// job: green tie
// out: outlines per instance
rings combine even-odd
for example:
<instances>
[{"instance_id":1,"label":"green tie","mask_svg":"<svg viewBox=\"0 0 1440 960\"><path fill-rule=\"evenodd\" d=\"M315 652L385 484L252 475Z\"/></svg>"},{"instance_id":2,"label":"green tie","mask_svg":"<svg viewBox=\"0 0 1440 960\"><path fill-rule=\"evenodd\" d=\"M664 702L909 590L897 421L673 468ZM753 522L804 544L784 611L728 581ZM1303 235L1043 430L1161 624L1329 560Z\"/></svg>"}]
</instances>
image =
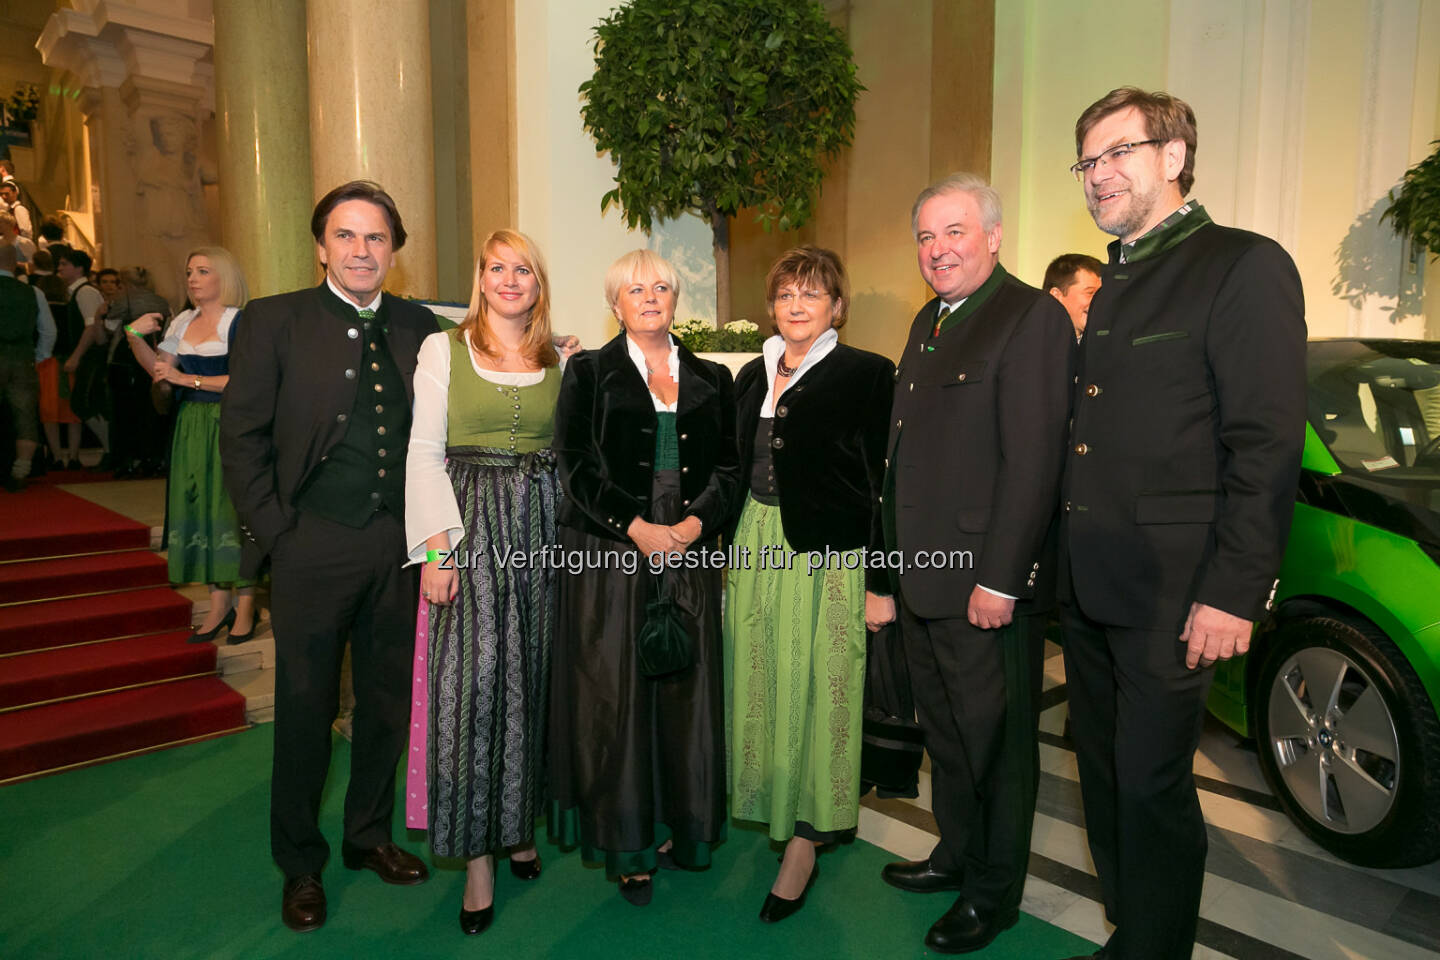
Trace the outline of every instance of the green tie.
<instances>
[{"instance_id":1,"label":"green tie","mask_svg":"<svg viewBox=\"0 0 1440 960\"><path fill-rule=\"evenodd\" d=\"M948 304L943 304L937 315L932 332L932 338L938 337L941 331L943 322L952 310Z\"/></svg>"},{"instance_id":2,"label":"green tie","mask_svg":"<svg viewBox=\"0 0 1440 960\"><path fill-rule=\"evenodd\" d=\"M362 321L371 321L376 315L375 311L367 308L363 309L358 309L358 315Z\"/></svg>"}]
</instances>

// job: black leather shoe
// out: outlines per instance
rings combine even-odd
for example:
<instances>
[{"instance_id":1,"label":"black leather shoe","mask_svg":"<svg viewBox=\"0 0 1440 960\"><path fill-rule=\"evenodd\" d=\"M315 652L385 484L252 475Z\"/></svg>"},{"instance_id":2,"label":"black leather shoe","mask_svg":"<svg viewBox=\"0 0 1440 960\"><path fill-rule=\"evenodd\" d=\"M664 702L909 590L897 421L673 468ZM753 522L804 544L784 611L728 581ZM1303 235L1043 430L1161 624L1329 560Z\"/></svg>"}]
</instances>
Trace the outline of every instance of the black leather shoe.
<instances>
[{"instance_id":1,"label":"black leather shoe","mask_svg":"<svg viewBox=\"0 0 1440 960\"><path fill-rule=\"evenodd\" d=\"M428 880L428 871L421 859L400 848L392 842L387 842L367 851L348 848L342 850L344 866L352 870L369 869L375 871L385 883L399 885L416 885Z\"/></svg>"},{"instance_id":2,"label":"black leather shoe","mask_svg":"<svg viewBox=\"0 0 1440 960\"><path fill-rule=\"evenodd\" d=\"M891 885L910 892L925 893L961 890L963 876L959 873L946 873L933 869L929 859L917 861L906 861L887 864L882 870L882 879Z\"/></svg>"},{"instance_id":3,"label":"black leather shoe","mask_svg":"<svg viewBox=\"0 0 1440 960\"><path fill-rule=\"evenodd\" d=\"M312 931L322 926L326 918L326 899L320 877L317 873L307 873L286 880L282 891L282 920L287 927L298 932Z\"/></svg>"},{"instance_id":4,"label":"black leather shoe","mask_svg":"<svg viewBox=\"0 0 1440 960\"><path fill-rule=\"evenodd\" d=\"M976 951L988 946L1000 933L1016 924L1019 912L1015 909L987 917L982 917L968 900L961 896L931 928L925 938L925 944L938 953L955 954Z\"/></svg>"},{"instance_id":5,"label":"black leather shoe","mask_svg":"<svg viewBox=\"0 0 1440 960\"><path fill-rule=\"evenodd\" d=\"M631 904L637 906L646 906L651 902L653 894L653 885L649 875L641 877L622 877L619 882L619 890L622 896Z\"/></svg>"},{"instance_id":6,"label":"black leather shoe","mask_svg":"<svg viewBox=\"0 0 1440 960\"><path fill-rule=\"evenodd\" d=\"M529 860L517 860L512 857L508 860L511 874L518 879L528 881L538 879L541 874L541 861L537 851L536 856Z\"/></svg>"},{"instance_id":7,"label":"black leather shoe","mask_svg":"<svg viewBox=\"0 0 1440 960\"><path fill-rule=\"evenodd\" d=\"M814 866L804 888L798 897L792 900L780 897L772 892L768 893L758 916L762 922L769 923L779 922L799 911L804 904L809 891L816 881L819 873L818 861Z\"/></svg>"},{"instance_id":8,"label":"black leather shoe","mask_svg":"<svg viewBox=\"0 0 1440 960\"><path fill-rule=\"evenodd\" d=\"M493 902L492 905L476 911L472 911L461 908L459 916L459 924L463 933L467 935L475 935L481 933L491 925L494 915Z\"/></svg>"}]
</instances>

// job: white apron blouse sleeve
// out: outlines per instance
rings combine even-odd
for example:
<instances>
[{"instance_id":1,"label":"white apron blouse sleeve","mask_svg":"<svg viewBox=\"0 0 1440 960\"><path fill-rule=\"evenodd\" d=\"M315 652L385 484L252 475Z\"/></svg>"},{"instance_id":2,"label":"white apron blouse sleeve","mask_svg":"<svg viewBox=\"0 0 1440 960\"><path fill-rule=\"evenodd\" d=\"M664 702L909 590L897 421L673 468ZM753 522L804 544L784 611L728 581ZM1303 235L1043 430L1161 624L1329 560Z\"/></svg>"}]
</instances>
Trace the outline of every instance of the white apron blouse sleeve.
<instances>
[{"instance_id":1,"label":"white apron blouse sleeve","mask_svg":"<svg viewBox=\"0 0 1440 960\"><path fill-rule=\"evenodd\" d=\"M447 333L439 332L427 337L420 348L414 380L414 400L411 431L406 464L405 516L408 553L407 565L423 562L426 556L428 537L447 531L451 549L455 549L465 537L459 508L446 468L448 386L450 377L450 345Z\"/></svg>"}]
</instances>

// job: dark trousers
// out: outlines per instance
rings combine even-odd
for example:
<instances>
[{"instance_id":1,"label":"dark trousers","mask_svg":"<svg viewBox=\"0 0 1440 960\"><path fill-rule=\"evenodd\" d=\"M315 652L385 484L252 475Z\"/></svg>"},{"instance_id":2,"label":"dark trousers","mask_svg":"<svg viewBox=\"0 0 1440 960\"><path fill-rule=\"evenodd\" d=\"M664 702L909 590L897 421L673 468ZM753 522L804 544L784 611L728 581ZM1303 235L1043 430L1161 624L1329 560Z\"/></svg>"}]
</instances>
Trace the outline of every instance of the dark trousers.
<instances>
[{"instance_id":1,"label":"dark trousers","mask_svg":"<svg viewBox=\"0 0 1440 960\"><path fill-rule=\"evenodd\" d=\"M1002 630L980 630L963 618L928 620L916 616L902 600L900 623L917 714L931 759L932 807L941 836L929 859L936 870L964 874L961 896L971 901L982 917L1018 906L1023 894L1038 780L1037 704L1043 665L1043 625L1030 616L1021 616Z\"/></svg>"},{"instance_id":2,"label":"dark trousers","mask_svg":"<svg viewBox=\"0 0 1440 960\"><path fill-rule=\"evenodd\" d=\"M1193 759L1202 729L1212 669L1187 669L1177 631L1121 627L1094 622L1074 605L1064 605L1061 614L1071 730L1076 749L1090 849L1100 881L1107 915L1116 927L1105 956L1119 960L1187 960L1193 952L1208 839L1193 774Z\"/></svg>"},{"instance_id":3,"label":"dark trousers","mask_svg":"<svg viewBox=\"0 0 1440 960\"><path fill-rule=\"evenodd\" d=\"M111 422L110 441L111 462L117 468L130 467L139 461L156 467L164 458L163 446L169 438L164 421L155 410L151 395L151 380L135 362L126 364L112 363L107 369L114 415Z\"/></svg>"},{"instance_id":4,"label":"dark trousers","mask_svg":"<svg viewBox=\"0 0 1440 960\"><path fill-rule=\"evenodd\" d=\"M271 853L286 877L321 871L330 850L317 822L331 751L331 725L337 714L339 677L346 639L350 639L356 703L351 756L351 771L344 812L344 846L364 850L390 841L396 770L406 742L416 606L416 571L401 566L406 556L403 524L389 512L376 513L364 528L355 529L300 511L295 527L280 536L272 552L272 616L277 660L271 806Z\"/></svg>"}]
</instances>

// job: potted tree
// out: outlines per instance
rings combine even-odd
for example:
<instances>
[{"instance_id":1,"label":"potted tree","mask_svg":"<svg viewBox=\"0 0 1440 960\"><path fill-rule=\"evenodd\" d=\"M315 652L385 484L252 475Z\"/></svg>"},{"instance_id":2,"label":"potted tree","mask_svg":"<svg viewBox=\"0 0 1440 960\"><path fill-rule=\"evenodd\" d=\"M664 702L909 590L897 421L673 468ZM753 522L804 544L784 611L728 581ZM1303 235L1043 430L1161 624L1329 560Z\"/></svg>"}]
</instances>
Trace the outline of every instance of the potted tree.
<instances>
[{"instance_id":1,"label":"potted tree","mask_svg":"<svg viewBox=\"0 0 1440 960\"><path fill-rule=\"evenodd\" d=\"M629 227L650 230L654 221L693 211L712 227L716 272L717 320L722 329L730 314L728 218L753 207L764 227L796 228L810 219L824 172L820 162L851 142L855 124L854 103L861 90L848 41L815 0L628 0L595 28L595 74L581 86L583 122L602 152L609 152L616 165L615 187L601 197L601 210L618 203Z\"/></svg>"},{"instance_id":2,"label":"potted tree","mask_svg":"<svg viewBox=\"0 0 1440 960\"><path fill-rule=\"evenodd\" d=\"M1440 140L1431 144L1436 148L1428 157L1406 171L1398 188L1390 192L1390 203L1381 216L1381 222L1389 221L1397 234L1405 238L1416 252L1427 250L1434 256L1440 256Z\"/></svg>"}]
</instances>

